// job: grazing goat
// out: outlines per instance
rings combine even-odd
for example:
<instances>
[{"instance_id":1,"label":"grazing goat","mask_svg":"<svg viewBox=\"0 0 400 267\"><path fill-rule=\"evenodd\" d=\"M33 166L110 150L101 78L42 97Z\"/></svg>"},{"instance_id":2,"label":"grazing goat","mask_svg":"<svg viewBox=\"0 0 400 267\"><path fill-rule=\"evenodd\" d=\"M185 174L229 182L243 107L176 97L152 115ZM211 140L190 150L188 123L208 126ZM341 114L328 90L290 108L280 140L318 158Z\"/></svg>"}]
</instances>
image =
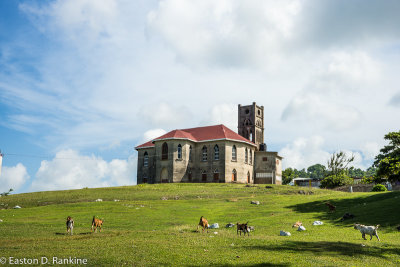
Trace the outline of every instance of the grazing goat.
<instances>
[{"instance_id":1,"label":"grazing goat","mask_svg":"<svg viewBox=\"0 0 400 267\"><path fill-rule=\"evenodd\" d=\"M197 226L197 231L199 230L199 226L203 227L202 228L202 231L203 233L206 228L207 230L207 234L208 232L209 225L207 219L202 216L201 217L199 223Z\"/></svg>"},{"instance_id":2,"label":"grazing goat","mask_svg":"<svg viewBox=\"0 0 400 267\"><path fill-rule=\"evenodd\" d=\"M249 237L250 230L248 224L248 222L244 224L241 224L237 223L237 233L238 235L240 232L240 236L243 231L245 237L246 233L247 233Z\"/></svg>"},{"instance_id":3,"label":"grazing goat","mask_svg":"<svg viewBox=\"0 0 400 267\"><path fill-rule=\"evenodd\" d=\"M93 217L91 229L91 232L93 232L93 229L95 233L97 231L97 227L99 227L99 232L101 232L101 228L104 220L103 219L99 219L94 216Z\"/></svg>"},{"instance_id":4,"label":"grazing goat","mask_svg":"<svg viewBox=\"0 0 400 267\"><path fill-rule=\"evenodd\" d=\"M336 211L336 206L335 206L328 202L327 202L324 204L328 206L330 211L332 212Z\"/></svg>"},{"instance_id":5,"label":"grazing goat","mask_svg":"<svg viewBox=\"0 0 400 267\"><path fill-rule=\"evenodd\" d=\"M74 220L69 216L67 217L66 226L67 230L67 234L69 233L71 235L73 234L74 222Z\"/></svg>"},{"instance_id":6,"label":"grazing goat","mask_svg":"<svg viewBox=\"0 0 400 267\"><path fill-rule=\"evenodd\" d=\"M354 229L358 230L362 233L362 237L365 241L366 240L365 235L368 234L370 235L370 240L372 240L372 237L375 236L377 237L378 241L380 241L379 237L377 233L377 230L380 225L372 226L367 226L359 224L354 224Z\"/></svg>"}]
</instances>

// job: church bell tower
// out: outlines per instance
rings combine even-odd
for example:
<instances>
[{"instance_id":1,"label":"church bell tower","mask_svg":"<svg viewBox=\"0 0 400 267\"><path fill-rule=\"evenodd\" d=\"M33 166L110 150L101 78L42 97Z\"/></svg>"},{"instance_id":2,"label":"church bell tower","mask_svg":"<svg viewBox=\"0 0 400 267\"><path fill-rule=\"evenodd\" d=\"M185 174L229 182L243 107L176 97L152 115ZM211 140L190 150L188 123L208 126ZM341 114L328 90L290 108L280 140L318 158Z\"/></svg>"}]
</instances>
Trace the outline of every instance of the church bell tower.
<instances>
[{"instance_id":1,"label":"church bell tower","mask_svg":"<svg viewBox=\"0 0 400 267\"><path fill-rule=\"evenodd\" d=\"M238 107L238 134L251 141L256 144L259 151L266 151L266 146L264 143L264 106L257 106L255 102L251 105L243 106L239 104Z\"/></svg>"}]
</instances>

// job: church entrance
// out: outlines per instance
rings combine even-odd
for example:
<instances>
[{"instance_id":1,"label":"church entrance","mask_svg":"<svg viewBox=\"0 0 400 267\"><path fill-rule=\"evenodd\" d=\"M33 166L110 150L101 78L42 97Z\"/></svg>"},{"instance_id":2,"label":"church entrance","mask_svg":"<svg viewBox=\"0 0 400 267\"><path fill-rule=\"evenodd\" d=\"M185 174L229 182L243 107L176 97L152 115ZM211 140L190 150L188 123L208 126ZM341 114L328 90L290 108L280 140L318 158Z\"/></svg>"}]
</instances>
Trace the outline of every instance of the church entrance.
<instances>
[{"instance_id":1,"label":"church entrance","mask_svg":"<svg viewBox=\"0 0 400 267\"><path fill-rule=\"evenodd\" d=\"M202 173L202 182L207 182L207 174L206 173Z\"/></svg>"},{"instance_id":2,"label":"church entrance","mask_svg":"<svg viewBox=\"0 0 400 267\"><path fill-rule=\"evenodd\" d=\"M232 182L236 182L237 180L237 173L235 169L232 171Z\"/></svg>"},{"instance_id":3,"label":"church entrance","mask_svg":"<svg viewBox=\"0 0 400 267\"><path fill-rule=\"evenodd\" d=\"M250 183L250 173L248 171L247 178L247 183Z\"/></svg>"},{"instance_id":4,"label":"church entrance","mask_svg":"<svg viewBox=\"0 0 400 267\"><path fill-rule=\"evenodd\" d=\"M170 182L168 180L168 172L167 168L163 168L161 172L161 183L166 183Z\"/></svg>"},{"instance_id":5,"label":"church entrance","mask_svg":"<svg viewBox=\"0 0 400 267\"><path fill-rule=\"evenodd\" d=\"M220 173L216 172L215 171L214 176L213 178L214 182L218 183L219 181L219 174Z\"/></svg>"}]
</instances>

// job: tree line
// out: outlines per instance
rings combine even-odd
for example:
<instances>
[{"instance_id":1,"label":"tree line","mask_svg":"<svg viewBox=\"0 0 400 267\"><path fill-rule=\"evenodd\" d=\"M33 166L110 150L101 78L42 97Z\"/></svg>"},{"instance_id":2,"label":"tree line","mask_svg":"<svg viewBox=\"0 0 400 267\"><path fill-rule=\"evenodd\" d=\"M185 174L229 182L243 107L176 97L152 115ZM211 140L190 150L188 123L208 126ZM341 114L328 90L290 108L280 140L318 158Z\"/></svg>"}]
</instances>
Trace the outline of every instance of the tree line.
<instances>
[{"instance_id":1,"label":"tree line","mask_svg":"<svg viewBox=\"0 0 400 267\"><path fill-rule=\"evenodd\" d=\"M283 184L288 184L295 178L312 178L321 180L321 187L326 188L332 188L353 183L353 178L362 178L361 183L375 183L379 184L385 181L393 182L396 181L400 181L400 131L398 132L390 132L383 138L389 142L389 144L383 147L375 158L374 163L368 169L364 170L350 166L354 160L354 155L349 156L345 153L341 151L332 154L326 165L316 164L300 170L293 168L288 168L282 171L282 176Z\"/></svg>"}]
</instances>

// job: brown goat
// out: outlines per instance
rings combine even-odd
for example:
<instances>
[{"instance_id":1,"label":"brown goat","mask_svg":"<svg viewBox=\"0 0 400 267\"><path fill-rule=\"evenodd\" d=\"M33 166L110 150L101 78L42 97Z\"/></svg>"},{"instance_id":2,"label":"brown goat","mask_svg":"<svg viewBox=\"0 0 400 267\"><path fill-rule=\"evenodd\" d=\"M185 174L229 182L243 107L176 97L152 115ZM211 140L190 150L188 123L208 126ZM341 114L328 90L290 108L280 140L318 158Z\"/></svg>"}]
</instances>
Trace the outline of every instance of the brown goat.
<instances>
[{"instance_id":1,"label":"brown goat","mask_svg":"<svg viewBox=\"0 0 400 267\"><path fill-rule=\"evenodd\" d=\"M202 216L201 217L199 223L197 226L197 231L199 230L199 226L203 227L202 228L202 231L203 233L206 228L207 230L207 234L208 232L208 227L209 225L207 219Z\"/></svg>"},{"instance_id":2,"label":"brown goat","mask_svg":"<svg viewBox=\"0 0 400 267\"><path fill-rule=\"evenodd\" d=\"M328 202L327 202L324 204L328 206L330 211L333 212L337 211L336 210L336 206L335 206Z\"/></svg>"},{"instance_id":3,"label":"brown goat","mask_svg":"<svg viewBox=\"0 0 400 267\"><path fill-rule=\"evenodd\" d=\"M248 224L248 222L244 224L241 224L237 223L237 233L238 235L240 232L240 236L242 231L243 232L245 237L246 233L247 233L249 237L250 230Z\"/></svg>"}]
</instances>

